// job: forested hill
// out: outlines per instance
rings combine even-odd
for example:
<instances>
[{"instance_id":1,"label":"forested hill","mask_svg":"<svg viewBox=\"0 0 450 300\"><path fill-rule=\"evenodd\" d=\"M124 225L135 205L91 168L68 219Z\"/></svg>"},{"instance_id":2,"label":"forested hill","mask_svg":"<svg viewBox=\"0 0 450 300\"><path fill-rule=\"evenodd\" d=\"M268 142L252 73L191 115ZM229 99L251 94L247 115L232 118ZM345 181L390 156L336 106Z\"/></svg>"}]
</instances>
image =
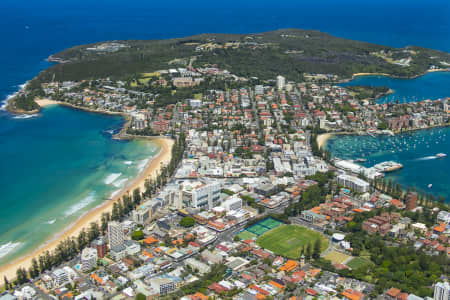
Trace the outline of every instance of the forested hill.
<instances>
[{"instance_id":1,"label":"forested hill","mask_svg":"<svg viewBox=\"0 0 450 300\"><path fill-rule=\"evenodd\" d=\"M447 68L450 61L449 53L412 46L400 49L335 37L329 34L317 31L294 29L281 29L275 31L253 34L203 34L189 37L163 40L138 40L118 41L78 46L65 50L50 57L50 59L59 63L41 72L36 79L40 82L91 79L109 77L117 79L125 79L138 73L147 72L174 67L186 67L192 57L196 57L191 66L196 67L214 64L237 75L246 77L273 78L277 75L285 75L288 80L300 80L304 73L336 74L341 78L349 78L355 73L384 73L400 77L412 77L422 74L432 66L439 68Z\"/></svg>"}]
</instances>

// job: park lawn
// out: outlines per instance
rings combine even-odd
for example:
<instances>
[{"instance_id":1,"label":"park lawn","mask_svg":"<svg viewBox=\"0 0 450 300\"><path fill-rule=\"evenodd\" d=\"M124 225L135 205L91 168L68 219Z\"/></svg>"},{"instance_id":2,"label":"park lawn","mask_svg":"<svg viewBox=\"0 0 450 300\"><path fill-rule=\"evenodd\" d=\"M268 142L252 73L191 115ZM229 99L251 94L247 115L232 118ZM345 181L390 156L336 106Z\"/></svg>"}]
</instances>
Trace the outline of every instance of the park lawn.
<instances>
[{"instance_id":1,"label":"park lawn","mask_svg":"<svg viewBox=\"0 0 450 300\"><path fill-rule=\"evenodd\" d=\"M141 84L146 84L152 79L150 78L140 78L139 81Z\"/></svg>"},{"instance_id":2,"label":"park lawn","mask_svg":"<svg viewBox=\"0 0 450 300\"><path fill-rule=\"evenodd\" d=\"M355 270L363 266L372 264L371 262L365 259L359 257L355 257L347 263L345 264L349 267L354 270Z\"/></svg>"},{"instance_id":3,"label":"park lawn","mask_svg":"<svg viewBox=\"0 0 450 300\"><path fill-rule=\"evenodd\" d=\"M330 251L330 252L326 254L323 258L324 258L331 261L333 263L337 263L341 264L351 257L351 256L335 251Z\"/></svg>"},{"instance_id":4,"label":"park lawn","mask_svg":"<svg viewBox=\"0 0 450 300\"><path fill-rule=\"evenodd\" d=\"M256 235L246 230L243 231L237 235L241 240L246 240L253 239L257 236Z\"/></svg>"},{"instance_id":5,"label":"park lawn","mask_svg":"<svg viewBox=\"0 0 450 300\"><path fill-rule=\"evenodd\" d=\"M267 249L279 255L290 258L295 259L299 258L303 247L308 245L310 242L313 247L315 241L320 238L321 240L321 251L327 250L329 242L322 234L300 226L294 225L282 225L265 233L258 238L256 242L260 247Z\"/></svg>"},{"instance_id":6,"label":"park lawn","mask_svg":"<svg viewBox=\"0 0 450 300\"><path fill-rule=\"evenodd\" d=\"M152 72L150 73L141 73L141 75L143 78L154 77L159 77L160 75L160 73L158 72Z\"/></svg>"}]
</instances>

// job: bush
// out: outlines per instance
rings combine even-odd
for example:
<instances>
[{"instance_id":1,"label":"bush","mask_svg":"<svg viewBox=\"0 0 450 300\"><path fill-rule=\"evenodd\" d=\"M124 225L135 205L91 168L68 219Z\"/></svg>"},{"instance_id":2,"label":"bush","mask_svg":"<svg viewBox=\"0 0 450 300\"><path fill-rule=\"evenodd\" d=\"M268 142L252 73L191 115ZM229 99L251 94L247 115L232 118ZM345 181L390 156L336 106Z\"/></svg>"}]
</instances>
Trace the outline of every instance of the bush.
<instances>
[{"instance_id":1,"label":"bush","mask_svg":"<svg viewBox=\"0 0 450 300\"><path fill-rule=\"evenodd\" d=\"M180 225L186 228L191 227L195 224L195 220L191 217L185 217L180 220Z\"/></svg>"},{"instance_id":2,"label":"bush","mask_svg":"<svg viewBox=\"0 0 450 300\"><path fill-rule=\"evenodd\" d=\"M140 240L144 239L144 234L142 230L135 230L132 235L132 239L135 240Z\"/></svg>"}]
</instances>

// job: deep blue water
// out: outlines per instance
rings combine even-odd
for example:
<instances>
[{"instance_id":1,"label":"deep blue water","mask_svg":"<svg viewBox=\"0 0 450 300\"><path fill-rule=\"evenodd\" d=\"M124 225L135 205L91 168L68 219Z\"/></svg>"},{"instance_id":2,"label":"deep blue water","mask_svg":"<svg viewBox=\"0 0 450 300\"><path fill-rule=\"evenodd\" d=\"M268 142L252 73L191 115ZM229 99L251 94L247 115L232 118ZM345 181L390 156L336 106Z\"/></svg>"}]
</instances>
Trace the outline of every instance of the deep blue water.
<instances>
[{"instance_id":1,"label":"deep blue water","mask_svg":"<svg viewBox=\"0 0 450 300\"><path fill-rule=\"evenodd\" d=\"M432 72L414 79L398 79L381 76L360 76L349 82L342 84L342 86L357 85L382 86L386 86L394 90L394 93L381 97L376 100L380 103L397 102L401 103L406 102L412 102L430 99L431 100L442 99L450 96L450 72Z\"/></svg>"},{"instance_id":2,"label":"deep blue water","mask_svg":"<svg viewBox=\"0 0 450 300\"><path fill-rule=\"evenodd\" d=\"M327 141L326 148L335 156L344 159L355 159L363 157L368 160L362 165L369 167L384 161L395 161L401 163L404 167L400 170L391 173L387 173L387 178L392 178L393 181L401 184L405 189L409 186L428 193L434 194L436 197L440 195L444 196L449 203L450 201L450 194L449 175L448 171L450 168L450 127L421 130L400 134L393 136L379 136L375 138L368 136L356 136L352 135L342 136L334 136ZM437 153L447 153L447 158L438 159L436 156ZM433 184L431 188L427 188L429 184Z\"/></svg>"},{"instance_id":3,"label":"deep blue water","mask_svg":"<svg viewBox=\"0 0 450 300\"><path fill-rule=\"evenodd\" d=\"M104 40L127 39L157 39L184 36L206 32L233 33L258 32L291 27L320 30L342 37L395 46L417 45L450 52L450 2L441 0L426 2L415 0L386 1L304 1L292 0L275 2L266 0L234 1L158 1L138 0L134 1L104 0L93 1L79 0L56 1L52 0L31 1L1 0L0 5L0 35L2 42L0 49L0 100L17 91L19 85L30 79L50 64L44 60L50 55L71 46ZM100 133L107 127L117 125L118 119L99 116L99 121L89 119L93 127L83 128L79 120L91 115L62 108L53 108L43 111L41 118L24 120L14 119L7 113L0 110L0 175L2 186L9 185L3 192L0 201L1 205L17 209L18 205L40 208L37 213L48 211L44 192L33 197L20 196L27 183L51 178L62 181L57 191L65 201L81 201L90 194L70 199L72 191L62 188L69 182L59 175L57 165L66 160L65 156L55 155L53 161L43 160L43 156L51 154L42 150L52 151L64 146L68 139L73 147L65 147L67 157L73 158L75 154L69 152L85 150L74 146L78 142L83 143L89 138L100 138L96 155L103 156L102 161L114 165L119 161L108 150L113 149L124 155L134 153L137 159L141 154L134 145L113 143ZM33 233L31 226L20 226L23 217L44 222L49 220L38 220L36 215L19 215L15 218L0 218L0 247L10 242L16 242L15 237L20 234L28 236ZM89 174L93 177L82 185L74 186L74 190L87 192L87 186L95 183L97 174L86 173L87 167L78 169L84 162L77 166L68 164L64 165L78 174ZM67 132L55 125L66 121ZM66 133L75 132L78 125L78 135L71 135ZM34 240L32 246L40 241ZM74 175L73 180L80 180ZM65 207L69 209L74 203Z\"/></svg>"}]
</instances>

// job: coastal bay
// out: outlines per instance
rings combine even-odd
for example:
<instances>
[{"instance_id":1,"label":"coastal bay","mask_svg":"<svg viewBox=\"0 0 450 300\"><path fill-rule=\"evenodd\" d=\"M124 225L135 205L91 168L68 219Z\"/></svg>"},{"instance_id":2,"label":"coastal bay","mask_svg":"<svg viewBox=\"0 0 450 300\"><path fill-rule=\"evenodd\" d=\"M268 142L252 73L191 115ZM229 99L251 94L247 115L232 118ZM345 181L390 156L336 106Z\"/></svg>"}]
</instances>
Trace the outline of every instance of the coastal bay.
<instances>
[{"instance_id":1,"label":"coastal bay","mask_svg":"<svg viewBox=\"0 0 450 300\"><path fill-rule=\"evenodd\" d=\"M377 137L353 135L340 135L330 136L324 147L326 150L330 151L332 156L344 159L352 159L363 158L368 160L361 165L369 167L381 162L393 160L402 164L403 169L387 174L386 179L391 179L396 183L400 183L405 189L408 187L414 187L421 191L432 194L437 198L440 195L448 199L450 195L450 187L448 184L448 176L447 171L450 167L450 159L447 157L439 159L436 155L438 153L447 153L450 148L450 127L443 127L441 128L433 128L414 131L398 134L394 136L377 136ZM427 188L429 184L433 184L431 188Z\"/></svg>"},{"instance_id":2,"label":"coastal bay","mask_svg":"<svg viewBox=\"0 0 450 300\"><path fill-rule=\"evenodd\" d=\"M450 72L441 71L443 72L429 72L416 78L410 79L402 79L381 75L360 74L350 81L340 84L342 87L359 85L378 86L386 86L395 92L381 97L377 99L377 103L386 103L399 101L399 103L414 102L425 100L434 100L450 96Z\"/></svg>"},{"instance_id":3,"label":"coastal bay","mask_svg":"<svg viewBox=\"0 0 450 300\"><path fill-rule=\"evenodd\" d=\"M122 117L102 115L84 112L57 105L44 108L40 114L23 119L16 116L10 118L11 127L2 128L1 134L5 136L14 135L16 129L27 133L22 135L23 140L2 140L4 167L0 175L6 186L3 204L8 207L2 213L1 243L0 272L13 279L17 266L28 267L32 257L55 247L59 241L74 235L91 222L99 219L102 212L111 210L113 202L120 198L123 194L137 187L143 188L145 179L156 174L161 165L170 161L172 141L168 139L163 139L120 141L111 139L113 133L120 129L124 122ZM22 189L11 182L15 178L21 178L21 185L28 188ZM21 149L25 143L33 150L32 155L27 154L26 148ZM41 173L40 168L47 168L49 173ZM62 144L68 147L62 149Z\"/></svg>"}]
</instances>

